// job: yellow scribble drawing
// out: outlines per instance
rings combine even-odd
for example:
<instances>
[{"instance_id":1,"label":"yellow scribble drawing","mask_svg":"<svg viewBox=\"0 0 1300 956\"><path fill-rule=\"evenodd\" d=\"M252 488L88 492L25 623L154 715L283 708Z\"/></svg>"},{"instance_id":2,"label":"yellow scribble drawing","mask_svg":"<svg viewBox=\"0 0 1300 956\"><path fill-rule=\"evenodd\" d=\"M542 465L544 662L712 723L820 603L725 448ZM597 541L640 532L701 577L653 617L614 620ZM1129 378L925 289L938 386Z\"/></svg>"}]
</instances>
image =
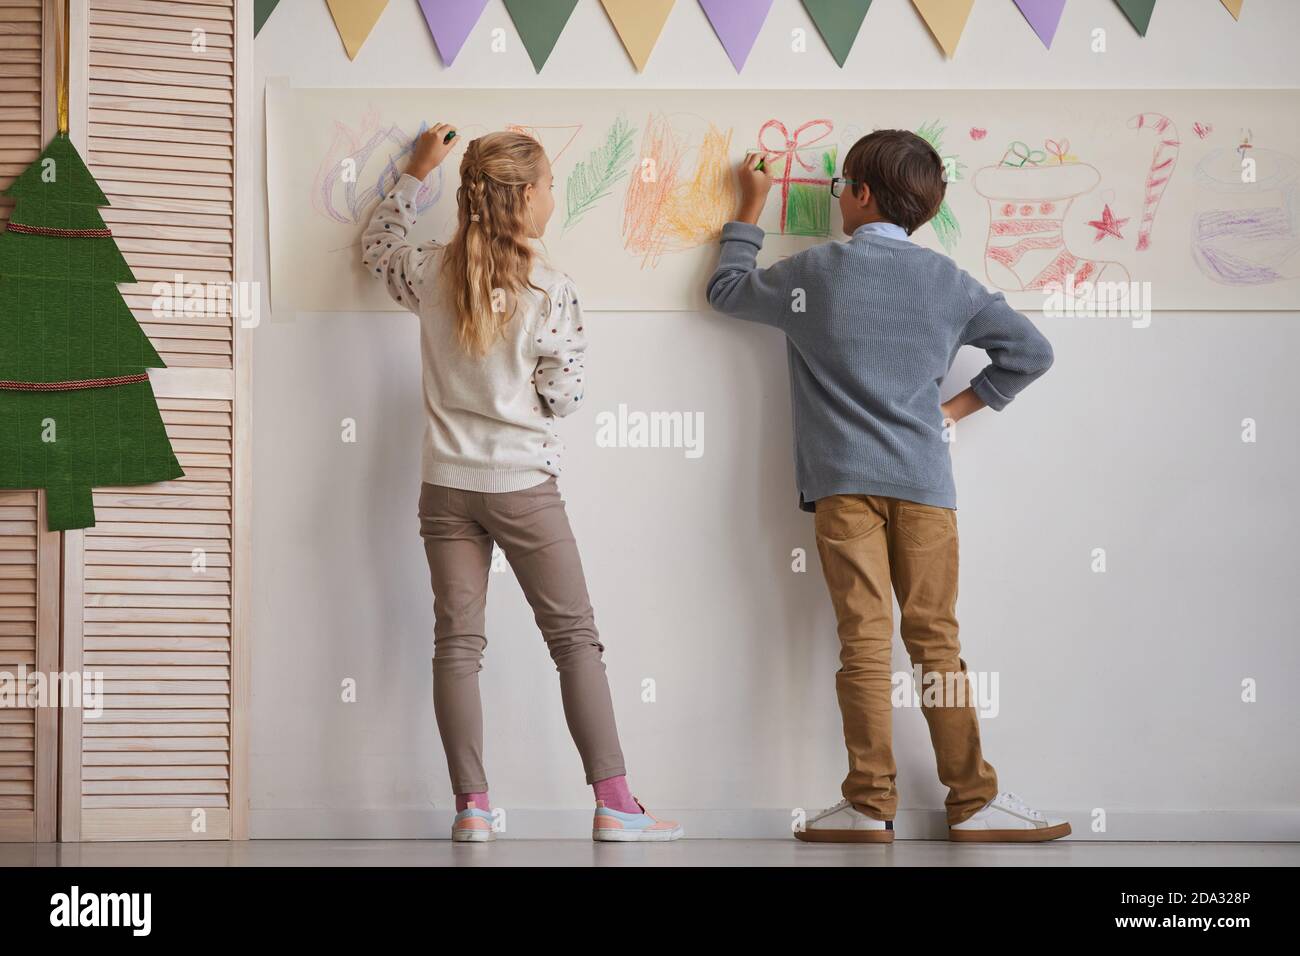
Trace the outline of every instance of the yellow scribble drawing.
<instances>
[{"instance_id":1,"label":"yellow scribble drawing","mask_svg":"<svg viewBox=\"0 0 1300 956\"><path fill-rule=\"evenodd\" d=\"M654 268L663 254L696 247L715 240L733 213L738 198L729 155L732 130L723 131L710 122L694 150L665 114L649 117L642 142L640 167L630 182L625 199L623 229L624 246L629 252L642 257L642 268ZM682 171L693 151L695 164L688 176Z\"/></svg>"}]
</instances>

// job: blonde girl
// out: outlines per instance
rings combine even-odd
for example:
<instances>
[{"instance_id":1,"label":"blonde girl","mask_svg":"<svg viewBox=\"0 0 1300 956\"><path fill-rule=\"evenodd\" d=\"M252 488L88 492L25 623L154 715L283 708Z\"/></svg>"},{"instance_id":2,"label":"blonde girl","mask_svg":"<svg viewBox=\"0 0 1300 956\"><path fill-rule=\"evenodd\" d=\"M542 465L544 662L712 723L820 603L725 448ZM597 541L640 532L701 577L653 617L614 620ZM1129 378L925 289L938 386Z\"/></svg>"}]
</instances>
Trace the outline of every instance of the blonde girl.
<instances>
[{"instance_id":1,"label":"blonde girl","mask_svg":"<svg viewBox=\"0 0 1300 956\"><path fill-rule=\"evenodd\" d=\"M468 142L461 162L456 233L449 243L409 244L406 236L416 220L416 196L423 182L458 144L454 127L440 123L414 143L406 172L372 215L362 239L362 263L397 302L419 316L425 414L419 517L434 597L433 699L458 809L451 835L456 841L485 842L494 838L486 777L482 760L482 721L478 677L486 641L484 611L494 541L501 547L523 589L559 674L566 719L597 801L592 834L596 840L673 840L681 835L680 826L651 816L629 792L600 644L578 551L557 484L565 455L554 422L581 406L586 380L584 320L573 280L550 266L534 249L554 210L552 169L538 141L522 134L498 131Z\"/></svg>"}]
</instances>

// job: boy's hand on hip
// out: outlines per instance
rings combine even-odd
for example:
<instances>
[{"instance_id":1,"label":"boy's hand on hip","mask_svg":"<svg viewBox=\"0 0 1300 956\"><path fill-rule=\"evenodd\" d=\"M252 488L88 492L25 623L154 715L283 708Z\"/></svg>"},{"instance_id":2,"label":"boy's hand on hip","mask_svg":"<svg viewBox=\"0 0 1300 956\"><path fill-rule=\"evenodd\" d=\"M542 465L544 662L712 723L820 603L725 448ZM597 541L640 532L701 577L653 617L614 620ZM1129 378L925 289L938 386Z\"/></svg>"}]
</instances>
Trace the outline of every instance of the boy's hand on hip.
<instances>
[{"instance_id":1,"label":"boy's hand on hip","mask_svg":"<svg viewBox=\"0 0 1300 956\"><path fill-rule=\"evenodd\" d=\"M756 224L765 204L767 196L773 182L769 165L775 160L777 153L763 152L749 152L739 165L738 174L741 197L736 220Z\"/></svg>"},{"instance_id":2,"label":"boy's hand on hip","mask_svg":"<svg viewBox=\"0 0 1300 956\"><path fill-rule=\"evenodd\" d=\"M984 401L974 392L973 388L968 387L955 395L947 402L941 404L940 408L945 422L949 421L956 422L985 407Z\"/></svg>"},{"instance_id":3,"label":"boy's hand on hip","mask_svg":"<svg viewBox=\"0 0 1300 956\"><path fill-rule=\"evenodd\" d=\"M417 138L412 146L410 157L406 172L417 179L424 180L446 157L457 144L456 129L449 123L440 123L427 130Z\"/></svg>"}]
</instances>

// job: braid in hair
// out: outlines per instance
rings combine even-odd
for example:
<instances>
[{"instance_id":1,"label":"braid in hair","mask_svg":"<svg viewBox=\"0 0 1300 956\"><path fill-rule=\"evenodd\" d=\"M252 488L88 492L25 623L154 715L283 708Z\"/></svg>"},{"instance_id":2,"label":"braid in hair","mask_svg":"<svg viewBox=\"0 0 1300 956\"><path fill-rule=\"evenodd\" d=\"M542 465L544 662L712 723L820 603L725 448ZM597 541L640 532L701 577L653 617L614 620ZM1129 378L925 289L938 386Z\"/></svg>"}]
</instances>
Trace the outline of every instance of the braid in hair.
<instances>
[{"instance_id":1,"label":"braid in hair","mask_svg":"<svg viewBox=\"0 0 1300 956\"><path fill-rule=\"evenodd\" d=\"M499 338L515 314L518 294L532 286L530 276L534 252L528 243L526 186L539 182L546 168L546 157L538 141L515 132L498 132L469 142L460 167L460 185L457 191L458 228L445 253L441 269L456 320L458 341L471 355L484 355Z\"/></svg>"}]
</instances>

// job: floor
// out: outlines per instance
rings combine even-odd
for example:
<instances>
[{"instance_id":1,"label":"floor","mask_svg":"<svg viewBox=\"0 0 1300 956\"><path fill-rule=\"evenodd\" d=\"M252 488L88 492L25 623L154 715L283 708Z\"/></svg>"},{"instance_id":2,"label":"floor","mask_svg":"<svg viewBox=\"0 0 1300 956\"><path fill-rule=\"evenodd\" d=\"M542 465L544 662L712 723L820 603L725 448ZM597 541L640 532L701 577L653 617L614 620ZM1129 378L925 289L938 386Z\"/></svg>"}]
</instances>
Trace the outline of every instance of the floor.
<instances>
[{"instance_id":1,"label":"floor","mask_svg":"<svg viewBox=\"0 0 1300 956\"><path fill-rule=\"evenodd\" d=\"M502 839L488 845L469 845L433 840L261 840L238 843L192 842L111 844L0 844L0 867L35 866L536 866L750 866L754 867L859 866L1188 866L1300 866L1300 843L1141 843L1061 842L1039 845L997 846L956 845L937 841L900 841L891 846L809 845L790 840L683 840L673 844L597 845L587 840L532 840Z\"/></svg>"}]
</instances>

